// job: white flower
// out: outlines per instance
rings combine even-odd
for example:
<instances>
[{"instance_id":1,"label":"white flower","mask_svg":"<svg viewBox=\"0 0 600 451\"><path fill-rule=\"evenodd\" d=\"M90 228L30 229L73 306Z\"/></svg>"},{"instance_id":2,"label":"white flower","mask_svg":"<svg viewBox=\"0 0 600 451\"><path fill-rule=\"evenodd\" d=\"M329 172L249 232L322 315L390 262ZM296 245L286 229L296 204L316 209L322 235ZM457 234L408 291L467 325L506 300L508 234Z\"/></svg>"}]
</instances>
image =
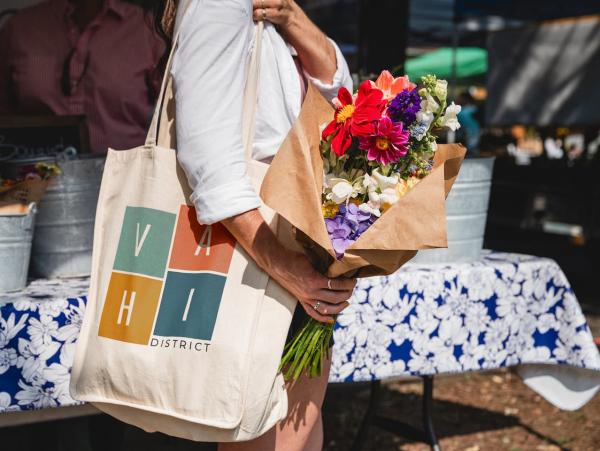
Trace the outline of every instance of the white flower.
<instances>
[{"instance_id":1,"label":"white flower","mask_svg":"<svg viewBox=\"0 0 600 451\"><path fill-rule=\"evenodd\" d=\"M358 207L360 211L364 213L368 213L377 216L375 217L380 217L381 215L380 206L380 202L373 202L371 199L369 202L361 204Z\"/></svg>"},{"instance_id":2,"label":"white flower","mask_svg":"<svg viewBox=\"0 0 600 451\"><path fill-rule=\"evenodd\" d=\"M524 320L524 316L526 312L526 306L522 298L513 296L509 296L497 299L496 304L496 314L501 318L505 319L509 328L511 331L516 330L520 323ZM535 318L531 323L535 328Z\"/></svg>"},{"instance_id":3,"label":"white flower","mask_svg":"<svg viewBox=\"0 0 600 451\"><path fill-rule=\"evenodd\" d=\"M440 118L442 126L444 126L454 131L460 128L460 124L457 117L461 110L461 105L456 105L453 101L446 109L445 114Z\"/></svg>"},{"instance_id":4,"label":"white flower","mask_svg":"<svg viewBox=\"0 0 600 451\"><path fill-rule=\"evenodd\" d=\"M557 328L557 322L554 315L549 313L540 315L538 319L537 324L537 328L541 334L546 334L549 330Z\"/></svg>"},{"instance_id":5,"label":"white flower","mask_svg":"<svg viewBox=\"0 0 600 451\"><path fill-rule=\"evenodd\" d=\"M498 319L489 323L488 327L484 334L484 341L488 347L488 350L497 352L502 349L504 340L508 337L509 330L508 325L506 321L502 319Z\"/></svg>"},{"instance_id":6,"label":"white flower","mask_svg":"<svg viewBox=\"0 0 600 451\"><path fill-rule=\"evenodd\" d=\"M65 311L69 304L66 299L56 299L52 300L47 300L40 302L38 307L38 311L40 315L48 315L51 317L55 318Z\"/></svg>"},{"instance_id":7,"label":"white flower","mask_svg":"<svg viewBox=\"0 0 600 451\"><path fill-rule=\"evenodd\" d=\"M372 177L376 182L378 187L382 190L389 188L395 188L399 181L398 175L386 176L379 173L378 169L375 169L372 173Z\"/></svg>"},{"instance_id":8,"label":"white flower","mask_svg":"<svg viewBox=\"0 0 600 451\"><path fill-rule=\"evenodd\" d=\"M79 335L81 328L81 323L82 317L76 319L72 322L66 324L58 329L56 336L57 340L64 341L62 342L68 343L76 341Z\"/></svg>"},{"instance_id":9,"label":"white flower","mask_svg":"<svg viewBox=\"0 0 600 451\"><path fill-rule=\"evenodd\" d=\"M367 381L371 381L373 378L370 370L369 367L365 366L365 367L358 369L354 371L352 376L352 380L356 382Z\"/></svg>"},{"instance_id":10,"label":"white flower","mask_svg":"<svg viewBox=\"0 0 600 451\"><path fill-rule=\"evenodd\" d=\"M463 322L461 318L457 316L453 316L449 318L441 321L438 330L438 337L432 337L429 343L429 351L435 353L441 353L444 349L453 352L454 346L461 345L466 342L469 334L468 330L463 326Z\"/></svg>"},{"instance_id":11,"label":"white flower","mask_svg":"<svg viewBox=\"0 0 600 451\"><path fill-rule=\"evenodd\" d=\"M494 295L493 286L491 282L493 279L493 268L475 268L471 271L462 274L460 278L461 281L468 290L468 296L470 300L484 301L489 299Z\"/></svg>"},{"instance_id":12,"label":"white flower","mask_svg":"<svg viewBox=\"0 0 600 451\"><path fill-rule=\"evenodd\" d=\"M472 302L469 305L465 319L465 325L468 331L473 335L477 335L486 329L486 325L487 325L490 319L487 308L484 304Z\"/></svg>"},{"instance_id":13,"label":"white flower","mask_svg":"<svg viewBox=\"0 0 600 451\"><path fill-rule=\"evenodd\" d=\"M440 106L438 102L432 97L430 93L427 92L425 96L421 101L421 107L420 111L427 114L431 114L432 116L440 110Z\"/></svg>"},{"instance_id":14,"label":"white flower","mask_svg":"<svg viewBox=\"0 0 600 451\"><path fill-rule=\"evenodd\" d=\"M427 355L417 353L411 350L410 356L411 358L408 363L408 367L411 373L416 374L424 375L431 374L435 374L436 370L434 362L427 357Z\"/></svg>"},{"instance_id":15,"label":"white flower","mask_svg":"<svg viewBox=\"0 0 600 451\"><path fill-rule=\"evenodd\" d=\"M404 374L406 370L405 364L403 360L396 360L391 362L387 361L382 361L374 368L373 373L379 380Z\"/></svg>"},{"instance_id":16,"label":"white flower","mask_svg":"<svg viewBox=\"0 0 600 451\"><path fill-rule=\"evenodd\" d=\"M15 411L19 411L21 409L17 406L11 406L11 397L9 393L5 392L0 392L0 413L5 412Z\"/></svg>"},{"instance_id":17,"label":"white flower","mask_svg":"<svg viewBox=\"0 0 600 451\"><path fill-rule=\"evenodd\" d=\"M379 174L376 169L373 173L373 177L377 180L380 191L379 199L382 204L386 204L390 206L396 203L399 199L398 192L396 188L399 182L397 175L389 177L384 176Z\"/></svg>"},{"instance_id":18,"label":"white flower","mask_svg":"<svg viewBox=\"0 0 600 451\"><path fill-rule=\"evenodd\" d=\"M12 301L12 306L15 310L20 311L24 311L28 310L32 311L36 311L38 307L39 302L34 302L28 299L19 299L13 302Z\"/></svg>"},{"instance_id":19,"label":"white flower","mask_svg":"<svg viewBox=\"0 0 600 451\"><path fill-rule=\"evenodd\" d=\"M27 331L31 339L32 344L37 348L41 348L46 345L48 345L53 341L53 337L56 336L58 328L58 323L52 320L52 317L48 315L41 315L39 320L31 317Z\"/></svg>"},{"instance_id":20,"label":"white flower","mask_svg":"<svg viewBox=\"0 0 600 451\"><path fill-rule=\"evenodd\" d=\"M335 353L332 361L330 373L332 379L338 382L343 382L354 372L354 367L353 363L349 362L342 362L335 359Z\"/></svg>"},{"instance_id":21,"label":"white flower","mask_svg":"<svg viewBox=\"0 0 600 451\"><path fill-rule=\"evenodd\" d=\"M410 315L410 325L412 330L415 331L421 332L427 336L433 332L438 327L439 321L435 316L438 310L438 303L431 299L418 299L415 310L416 315Z\"/></svg>"},{"instance_id":22,"label":"white flower","mask_svg":"<svg viewBox=\"0 0 600 451\"><path fill-rule=\"evenodd\" d=\"M423 100L421 103L421 110L417 113L416 118L415 124L410 127L410 132L413 137L420 141L426 136L434 119L435 113L431 110L427 109L428 105L429 105L427 101Z\"/></svg>"},{"instance_id":23,"label":"white flower","mask_svg":"<svg viewBox=\"0 0 600 451\"><path fill-rule=\"evenodd\" d=\"M358 208L363 212L373 214L379 217L381 214L381 208L386 206L388 207L396 203L399 199L398 192L396 188L399 182L398 175L386 176L382 175L376 168L371 175L365 174L363 179L362 184L368 195L369 201Z\"/></svg>"},{"instance_id":24,"label":"white flower","mask_svg":"<svg viewBox=\"0 0 600 451\"><path fill-rule=\"evenodd\" d=\"M57 403L54 397L51 389L46 390L40 386L35 385L33 386L28 386L24 381L20 380L18 384L21 390L15 394L15 399L17 399L19 405L24 406L32 405L35 408L39 409L44 408L57 407Z\"/></svg>"},{"instance_id":25,"label":"white flower","mask_svg":"<svg viewBox=\"0 0 600 451\"><path fill-rule=\"evenodd\" d=\"M521 360L525 362L534 363L532 362L546 363L550 359L551 353L549 348L545 346L539 346L537 347L532 347L523 351L522 350Z\"/></svg>"},{"instance_id":26,"label":"white flower","mask_svg":"<svg viewBox=\"0 0 600 451\"><path fill-rule=\"evenodd\" d=\"M22 315L17 323L15 323L15 314L11 313L7 319L0 317L0 348L7 346L9 341L15 337L25 326L29 315L27 314Z\"/></svg>"},{"instance_id":27,"label":"white flower","mask_svg":"<svg viewBox=\"0 0 600 451\"><path fill-rule=\"evenodd\" d=\"M415 289L409 291L423 290L423 298L436 300L444 291L445 283L444 273L441 271L432 271L430 272L424 272L417 277L411 277L410 279L415 282L422 281Z\"/></svg>"},{"instance_id":28,"label":"white flower","mask_svg":"<svg viewBox=\"0 0 600 451\"><path fill-rule=\"evenodd\" d=\"M17 356L16 351L12 348L6 348L4 349L0 349L0 375L5 373L11 366L15 366L17 363Z\"/></svg>"},{"instance_id":29,"label":"white flower","mask_svg":"<svg viewBox=\"0 0 600 451\"><path fill-rule=\"evenodd\" d=\"M410 334L409 326L405 323L401 323L393 327L392 338L396 346L400 346L409 338Z\"/></svg>"},{"instance_id":30,"label":"white flower","mask_svg":"<svg viewBox=\"0 0 600 451\"><path fill-rule=\"evenodd\" d=\"M434 90L434 93L437 98L442 101L446 100L447 94L447 90L448 82L445 80L437 80Z\"/></svg>"},{"instance_id":31,"label":"white flower","mask_svg":"<svg viewBox=\"0 0 600 451\"><path fill-rule=\"evenodd\" d=\"M426 128L425 132L427 131L434 118L434 113L430 111L422 110L417 113L416 118L417 123L422 126Z\"/></svg>"},{"instance_id":32,"label":"white flower","mask_svg":"<svg viewBox=\"0 0 600 451\"><path fill-rule=\"evenodd\" d=\"M484 357L484 360L481 365L481 369L495 369L504 364L508 357L507 350L498 348L497 350L486 349L486 353Z\"/></svg>"},{"instance_id":33,"label":"white flower","mask_svg":"<svg viewBox=\"0 0 600 451\"><path fill-rule=\"evenodd\" d=\"M378 349L380 353L388 347L391 343L393 338L392 329L384 324L376 323L369 331L368 336L368 340L369 346Z\"/></svg>"},{"instance_id":34,"label":"white flower","mask_svg":"<svg viewBox=\"0 0 600 451\"><path fill-rule=\"evenodd\" d=\"M410 133L413 137L419 141L420 141L424 138L427 133L429 129L429 125L425 123L421 122L416 122L415 124L411 125L410 129Z\"/></svg>"},{"instance_id":35,"label":"white flower","mask_svg":"<svg viewBox=\"0 0 600 451\"><path fill-rule=\"evenodd\" d=\"M485 354L485 345L479 344L477 340L473 340L462 345L462 355L460 355L459 360L462 366L462 370L474 370L479 369L479 362L484 358Z\"/></svg>"},{"instance_id":36,"label":"white flower","mask_svg":"<svg viewBox=\"0 0 600 451\"><path fill-rule=\"evenodd\" d=\"M58 351L61 346L59 342L53 341L50 344L37 347L31 342L19 337L18 344L18 348L19 354L16 366L20 368L24 379L28 382L38 385L43 385L45 382L42 372L46 366L46 361L52 357Z\"/></svg>"},{"instance_id":37,"label":"white flower","mask_svg":"<svg viewBox=\"0 0 600 451\"><path fill-rule=\"evenodd\" d=\"M338 204L344 203L351 198L354 192L354 187L348 180L327 175L326 180L327 188L329 188L330 192L326 194L326 198Z\"/></svg>"},{"instance_id":38,"label":"white flower","mask_svg":"<svg viewBox=\"0 0 600 451\"><path fill-rule=\"evenodd\" d=\"M72 366L75 350L76 343L68 343L61 348L60 355L60 363L53 363L46 368L43 369L43 375L47 381L54 384L54 397L62 404L66 404L75 402L70 395L69 389L70 375L70 370Z\"/></svg>"}]
</instances>

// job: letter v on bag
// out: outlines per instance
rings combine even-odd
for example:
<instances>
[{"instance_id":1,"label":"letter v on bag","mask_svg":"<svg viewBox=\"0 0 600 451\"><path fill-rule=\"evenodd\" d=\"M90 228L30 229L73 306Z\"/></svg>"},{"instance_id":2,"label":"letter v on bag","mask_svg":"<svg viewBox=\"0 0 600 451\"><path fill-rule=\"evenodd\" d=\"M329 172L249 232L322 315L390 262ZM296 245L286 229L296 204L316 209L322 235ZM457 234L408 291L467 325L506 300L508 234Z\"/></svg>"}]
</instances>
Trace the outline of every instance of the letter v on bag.
<instances>
[{"instance_id":1,"label":"letter v on bag","mask_svg":"<svg viewBox=\"0 0 600 451\"><path fill-rule=\"evenodd\" d=\"M175 214L153 209L140 207L127 207L125 213L114 265L114 270L160 278L164 277L172 238L177 218Z\"/></svg>"}]
</instances>

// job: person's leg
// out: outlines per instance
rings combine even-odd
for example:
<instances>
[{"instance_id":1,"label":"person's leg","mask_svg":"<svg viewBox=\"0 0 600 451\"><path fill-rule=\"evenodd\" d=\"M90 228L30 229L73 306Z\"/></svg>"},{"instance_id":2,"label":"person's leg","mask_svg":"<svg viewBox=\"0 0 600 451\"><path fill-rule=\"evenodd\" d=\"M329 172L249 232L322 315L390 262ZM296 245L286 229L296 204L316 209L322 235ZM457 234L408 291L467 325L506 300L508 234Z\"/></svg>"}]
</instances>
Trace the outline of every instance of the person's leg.
<instances>
[{"instance_id":1,"label":"person's leg","mask_svg":"<svg viewBox=\"0 0 600 451\"><path fill-rule=\"evenodd\" d=\"M265 434L251 441L234 443L225 443L219 445L218 451L321 451L323 446L323 431L321 410L327 386L331 361L328 359L324 364L323 374L317 378L310 378L304 375L292 385L287 387L288 395L288 416Z\"/></svg>"}]
</instances>

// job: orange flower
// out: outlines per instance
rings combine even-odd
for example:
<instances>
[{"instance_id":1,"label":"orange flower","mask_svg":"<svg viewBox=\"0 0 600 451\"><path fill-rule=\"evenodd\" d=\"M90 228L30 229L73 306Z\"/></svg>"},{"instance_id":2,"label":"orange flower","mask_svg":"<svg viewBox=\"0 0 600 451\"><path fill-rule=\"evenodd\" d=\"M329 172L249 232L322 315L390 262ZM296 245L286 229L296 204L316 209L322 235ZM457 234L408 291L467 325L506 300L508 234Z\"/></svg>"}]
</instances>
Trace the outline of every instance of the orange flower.
<instances>
[{"instance_id":1,"label":"orange flower","mask_svg":"<svg viewBox=\"0 0 600 451\"><path fill-rule=\"evenodd\" d=\"M394 78L390 71L384 70L373 84L373 85L381 90L384 94L384 100L391 100L399 93L407 89L412 90L416 88L416 84L410 82L408 76L405 76Z\"/></svg>"}]
</instances>

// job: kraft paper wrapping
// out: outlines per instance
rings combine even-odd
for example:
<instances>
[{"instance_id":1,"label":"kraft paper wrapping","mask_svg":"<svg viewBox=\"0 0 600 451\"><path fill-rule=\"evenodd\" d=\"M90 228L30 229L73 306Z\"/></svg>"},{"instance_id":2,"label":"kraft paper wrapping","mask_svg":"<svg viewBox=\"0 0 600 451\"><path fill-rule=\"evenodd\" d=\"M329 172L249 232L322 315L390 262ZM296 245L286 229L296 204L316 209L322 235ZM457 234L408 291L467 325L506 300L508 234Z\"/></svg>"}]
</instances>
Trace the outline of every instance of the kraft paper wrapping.
<instances>
[{"instance_id":1,"label":"kraft paper wrapping","mask_svg":"<svg viewBox=\"0 0 600 451\"><path fill-rule=\"evenodd\" d=\"M349 247L341 260L337 260L326 229L321 207L321 198L323 179L323 162L319 147L320 141L320 126L331 121L335 110L321 95L316 88L310 85L299 116L272 162L261 187L261 197L266 204L277 212L295 228L297 239L301 242L314 265L330 277L346 276L361 277L391 274L412 258L421 249L447 247L445 200L458 174L466 150L461 144L439 145L435 155L432 171L386 212L354 243Z\"/></svg>"}]
</instances>

